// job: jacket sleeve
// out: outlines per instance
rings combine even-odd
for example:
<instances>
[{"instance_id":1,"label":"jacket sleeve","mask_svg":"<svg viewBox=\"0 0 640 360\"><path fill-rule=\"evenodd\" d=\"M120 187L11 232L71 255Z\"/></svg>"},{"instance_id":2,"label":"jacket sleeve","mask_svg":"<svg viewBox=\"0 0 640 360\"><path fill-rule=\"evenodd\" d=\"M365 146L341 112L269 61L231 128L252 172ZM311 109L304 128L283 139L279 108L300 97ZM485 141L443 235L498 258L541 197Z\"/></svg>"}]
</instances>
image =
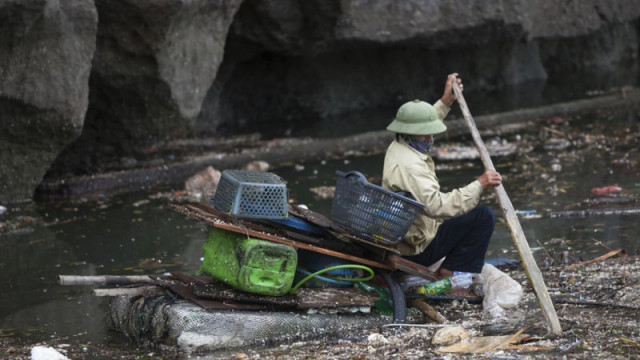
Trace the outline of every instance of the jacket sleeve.
<instances>
[{"instance_id":1,"label":"jacket sleeve","mask_svg":"<svg viewBox=\"0 0 640 360\"><path fill-rule=\"evenodd\" d=\"M413 190L414 195L418 201L422 202L425 206L424 210L429 217L437 219L444 219L462 215L474 208L479 202L483 189L479 181L475 180L469 184L465 186L446 193L440 192L440 187L435 174L424 169L411 168L406 170L411 173L404 177L408 183L408 187Z\"/></svg>"},{"instance_id":2,"label":"jacket sleeve","mask_svg":"<svg viewBox=\"0 0 640 360\"><path fill-rule=\"evenodd\" d=\"M440 100L438 100L434 105L438 118L442 121L444 121L444 120L448 114L451 108L447 106Z\"/></svg>"}]
</instances>

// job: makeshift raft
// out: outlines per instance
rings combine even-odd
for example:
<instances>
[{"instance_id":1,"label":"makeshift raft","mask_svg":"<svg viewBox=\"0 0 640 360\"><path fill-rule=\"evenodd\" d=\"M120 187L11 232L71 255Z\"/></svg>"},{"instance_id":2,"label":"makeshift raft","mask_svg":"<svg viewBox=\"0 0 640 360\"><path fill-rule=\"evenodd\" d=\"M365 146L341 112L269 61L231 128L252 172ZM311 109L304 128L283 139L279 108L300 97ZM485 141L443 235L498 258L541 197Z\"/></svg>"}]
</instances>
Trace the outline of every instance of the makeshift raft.
<instances>
[{"instance_id":1,"label":"makeshift raft","mask_svg":"<svg viewBox=\"0 0 640 360\"><path fill-rule=\"evenodd\" d=\"M401 257L397 249L390 246L361 238L344 230L322 215L303 208L291 206L288 212L326 230L322 235L312 234L272 222L267 223L238 218L219 211L209 206L197 204L171 206L174 210L200 220L214 227L261 239L292 246L296 248L331 256L374 268L378 274L382 276L387 284L393 300L394 308L394 322L400 323L404 322L406 314L406 301L404 293L395 279L391 274L398 271L419 276L432 281L437 279L435 274L426 267Z\"/></svg>"},{"instance_id":2,"label":"makeshift raft","mask_svg":"<svg viewBox=\"0 0 640 360\"><path fill-rule=\"evenodd\" d=\"M187 204L183 205L170 205L172 209L217 228L342 259L352 263L368 266L383 277L387 283L394 303L393 319L387 316L370 312L379 296L366 293L354 288L300 288L293 294L278 296L255 295L236 290L208 276L193 276L181 273L174 273L144 281L145 288L118 288L113 290L135 292L130 296L116 296L110 303L108 316L111 328L143 343L174 345L187 352L204 352L245 346L264 345L326 337L336 337L376 328L386 323L401 323L405 321L406 299L393 274L407 273L433 280L435 275L425 267L405 259L392 247L366 240L342 230L326 217L305 209L289 206L290 213L323 229L322 234L311 233L272 222L237 218L205 205ZM75 280L60 278L61 283ZM117 283L122 284L124 279L118 278ZM136 289L144 290L136 296ZM101 295L111 295L108 290Z\"/></svg>"}]
</instances>

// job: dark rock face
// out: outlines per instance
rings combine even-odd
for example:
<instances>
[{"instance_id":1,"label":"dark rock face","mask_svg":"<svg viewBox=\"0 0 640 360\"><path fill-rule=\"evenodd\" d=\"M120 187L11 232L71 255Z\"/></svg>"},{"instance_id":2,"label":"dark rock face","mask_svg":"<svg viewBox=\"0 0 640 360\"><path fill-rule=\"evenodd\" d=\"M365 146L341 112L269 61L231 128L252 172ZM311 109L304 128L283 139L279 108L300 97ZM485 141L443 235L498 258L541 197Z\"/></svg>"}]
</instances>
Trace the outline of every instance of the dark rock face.
<instances>
[{"instance_id":1,"label":"dark rock face","mask_svg":"<svg viewBox=\"0 0 640 360\"><path fill-rule=\"evenodd\" d=\"M215 83L206 100L197 123L201 131L216 132L260 131L273 136L296 134L311 123L321 124L334 117L379 107L393 108L418 96L429 101L439 98L446 73L458 71L465 77L470 89L489 91L532 81L564 79L571 73L588 79L587 73L609 72L623 69L633 79L638 73L638 18L640 14L640 1L612 1L596 0L571 3L548 0L487 2L413 1L372 0L368 1L306 1L250 0L245 2L233 23L227 44L225 59Z\"/></svg>"},{"instance_id":2,"label":"dark rock face","mask_svg":"<svg viewBox=\"0 0 640 360\"><path fill-rule=\"evenodd\" d=\"M144 156L147 149L155 141L185 136L189 131L193 119L199 113L202 102L214 79L223 57L227 30L242 0L216 1L200 0L196 1L176 0L146 1L131 0L121 1L106 1L98 0L96 4L100 17L97 39L97 47L90 81L91 97L82 136L59 157L53 166L50 175L66 173L70 170L77 174L105 171L104 161L130 155Z\"/></svg>"},{"instance_id":3,"label":"dark rock face","mask_svg":"<svg viewBox=\"0 0 640 360\"><path fill-rule=\"evenodd\" d=\"M97 11L91 2L79 0L61 1L29 0L25 1L5 1L0 4L0 202L18 201L31 198L34 188L40 183L45 172L60 151L80 133L88 103L88 81L95 45L94 41L97 27Z\"/></svg>"},{"instance_id":4,"label":"dark rock face","mask_svg":"<svg viewBox=\"0 0 640 360\"><path fill-rule=\"evenodd\" d=\"M241 132L262 132L267 136L314 135L318 129L332 127L339 133L348 133L352 118L366 121L371 130L380 130L393 115L385 110L417 97L431 102L440 96L446 73L459 71L470 90L490 91L532 81L557 81L570 86L573 82L564 80L569 74L600 87L637 78L639 72L640 0L587 0L576 2L545 0L476 1L310 0L125 0L65 1L25 0L0 4L0 142L2 161L0 202L29 198L46 170L48 179L102 172L154 161L154 144L169 139L192 136L219 136ZM584 75L606 71L618 74L615 80Z\"/></svg>"}]
</instances>

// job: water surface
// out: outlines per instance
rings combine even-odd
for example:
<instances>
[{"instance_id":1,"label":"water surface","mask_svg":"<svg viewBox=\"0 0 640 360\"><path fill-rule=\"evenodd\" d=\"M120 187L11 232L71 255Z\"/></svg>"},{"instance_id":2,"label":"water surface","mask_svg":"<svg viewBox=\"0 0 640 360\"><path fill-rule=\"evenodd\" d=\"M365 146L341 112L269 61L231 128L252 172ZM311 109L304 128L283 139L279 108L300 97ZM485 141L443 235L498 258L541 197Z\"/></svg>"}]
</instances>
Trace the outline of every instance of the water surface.
<instances>
[{"instance_id":1,"label":"water surface","mask_svg":"<svg viewBox=\"0 0 640 360\"><path fill-rule=\"evenodd\" d=\"M65 337L81 342L124 342L121 337L108 331L105 319L107 299L90 296L90 287L59 287L56 278L59 274L93 275L98 274L154 274L172 271L194 272L199 267L202 255L201 246L206 238L207 228L203 224L167 209L168 200L153 194L181 189L175 188L133 193L94 201L73 201L12 206L0 218L6 229L13 228L0 236L0 289L0 335L40 341ZM535 214L536 218L521 218L521 224L540 267L553 259L556 263L562 261L562 252L567 251L572 262L590 259L619 247L635 255L640 251L640 222L637 215L620 216L550 217L550 213L586 207L586 200L593 201L592 188L613 185L620 186L627 203L599 205L607 207L637 208L640 185L638 162L638 113L630 111L619 113L596 113L578 118L557 119L520 133L485 140L518 142L524 151L513 156L493 159L496 167L505 177L505 187L516 209ZM359 170L375 183L380 183L383 159L382 154L313 163L272 170L288 181L291 198L317 212L331 216L331 199L318 198L310 188L335 185L335 171ZM438 175L445 191L465 185L482 173L480 161L466 160L454 162L438 161ZM499 222L490 246L488 257L492 260L518 260L506 226ZM572 144L564 149L545 149L543 145L551 134L540 137L547 127L567 135ZM490 206L501 218L495 198L488 191L481 202ZM445 138L438 138L438 145L445 145Z\"/></svg>"}]
</instances>

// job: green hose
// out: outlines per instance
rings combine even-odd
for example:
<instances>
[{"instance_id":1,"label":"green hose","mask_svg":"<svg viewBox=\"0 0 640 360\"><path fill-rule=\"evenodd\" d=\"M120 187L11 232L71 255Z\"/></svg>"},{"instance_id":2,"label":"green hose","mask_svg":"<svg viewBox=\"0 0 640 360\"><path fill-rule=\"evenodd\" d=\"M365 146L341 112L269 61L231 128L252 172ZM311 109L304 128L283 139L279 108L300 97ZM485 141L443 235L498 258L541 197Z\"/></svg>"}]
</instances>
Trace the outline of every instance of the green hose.
<instances>
[{"instance_id":1,"label":"green hose","mask_svg":"<svg viewBox=\"0 0 640 360\"><path fill-rule=\"evenodd\" d=\"M299 287L312 278L321 274L331 271L341 269L358 269L367 271L369 274L369 276L362 278L353 278L333 277L331 278L338 280L350 281L357 282L368 281L372 279L375 275L373 271L369 268L365 266L361 265L350 264L348 265L339 265L326 268L311 274L307 276L300 281L294 286L290 289L289 293L294 293Z\"/></svg>"}]
</instances>

